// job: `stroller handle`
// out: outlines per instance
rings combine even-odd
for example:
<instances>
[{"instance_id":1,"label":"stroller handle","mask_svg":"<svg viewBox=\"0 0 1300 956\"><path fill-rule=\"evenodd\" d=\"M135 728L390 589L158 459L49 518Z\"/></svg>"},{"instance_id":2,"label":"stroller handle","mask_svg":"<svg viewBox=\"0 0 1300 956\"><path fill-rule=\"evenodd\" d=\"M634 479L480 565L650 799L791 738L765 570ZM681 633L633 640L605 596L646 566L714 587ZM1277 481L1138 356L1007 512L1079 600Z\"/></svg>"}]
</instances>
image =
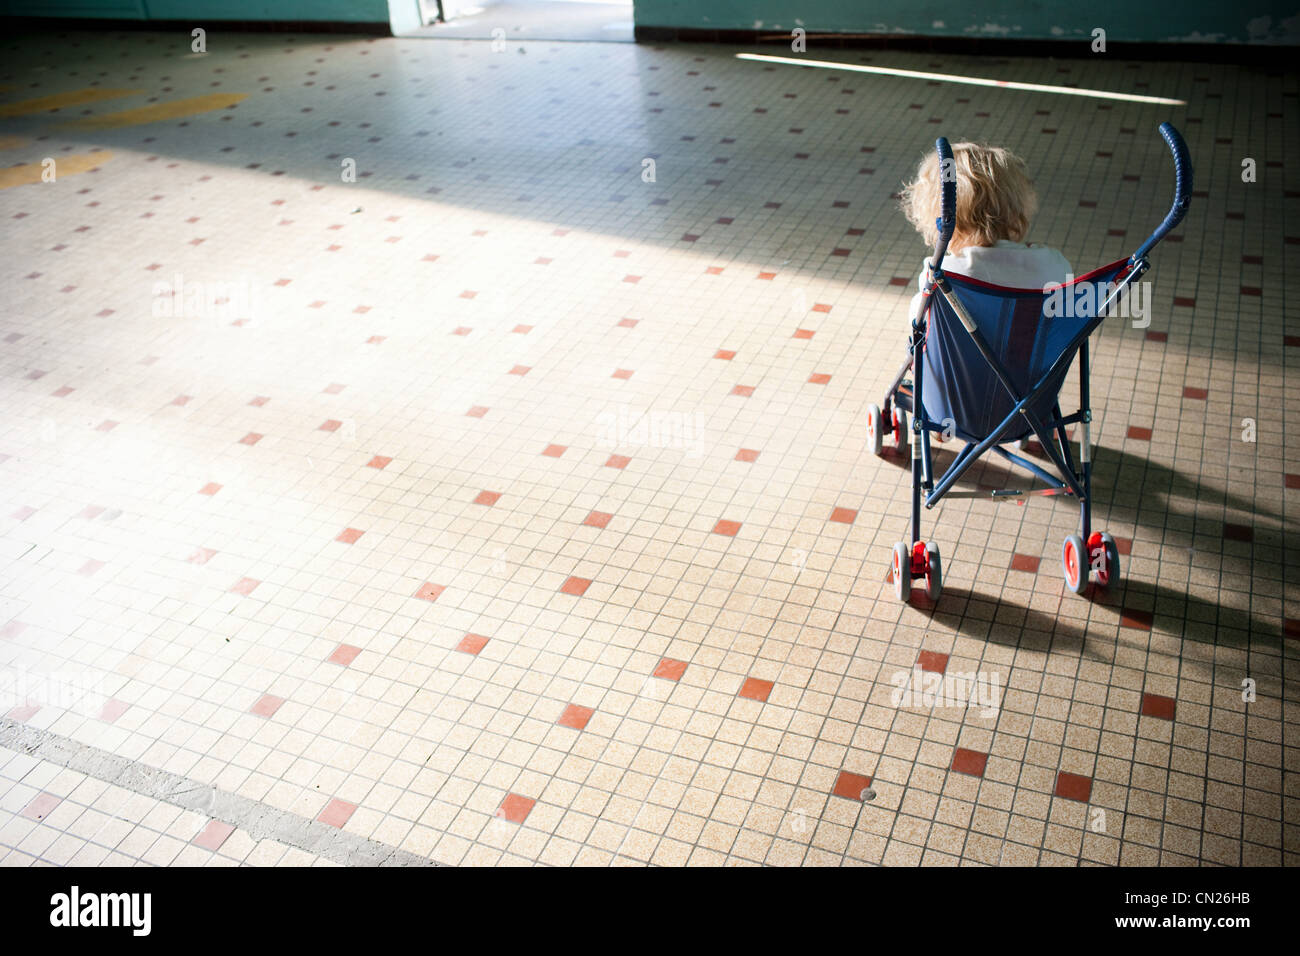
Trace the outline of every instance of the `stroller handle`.
<instances>
[{"instance_id":1,"label":"stroller handle","mask_svg":"<svg viewBox=\"0 0 1300 956\"><path fill-rule=\"evenodd\" d=\"M1191 202L1193 183L1193 170L1187 145L1178 130L1168 121L1159 125L1159 131L1169 147L1173 156L1175 171L1175 195L1172 207L1161 224L1132 256L1131 261L1135 262L1141 258L1183 220Z\"/></svg>"},{"instance_id":2,"label":"stroller handle","mask_svg":"<svg viewBox=\"0 0 1300 956\"><path fill-rule=\"evenodd\" d=\"M952 149L946 137L941 137L936 140L936 150L940 161L941 201L941 216L935 220L939 236L934 263L942 263L947 245L953 233L955 222L956 196L956 169Z\"/></svg>"}]
</instances>

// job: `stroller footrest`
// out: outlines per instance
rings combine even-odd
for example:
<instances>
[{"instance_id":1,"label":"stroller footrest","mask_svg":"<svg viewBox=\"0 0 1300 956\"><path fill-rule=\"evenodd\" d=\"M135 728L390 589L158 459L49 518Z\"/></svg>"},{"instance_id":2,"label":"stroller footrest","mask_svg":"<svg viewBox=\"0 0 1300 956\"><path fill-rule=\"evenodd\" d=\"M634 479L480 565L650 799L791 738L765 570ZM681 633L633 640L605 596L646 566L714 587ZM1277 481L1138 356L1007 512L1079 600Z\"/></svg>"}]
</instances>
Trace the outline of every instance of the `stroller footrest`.
<instances>
[{"instance_id":1,"label":"stroller footrest","mask_svg":"<svg viewBox=\"0 0 1300 956\"><path fill-rule=\"evenodd\" d=\"M943 494L942 498L965 499L983 499L1023 501L1030 497L1045 496L1073 496L1073 492L1066 486L1029 490L1009 489L990 489L966 491L948 491ZM927 508L931 503L927 500Z\"/></svg>"}]
</instances>

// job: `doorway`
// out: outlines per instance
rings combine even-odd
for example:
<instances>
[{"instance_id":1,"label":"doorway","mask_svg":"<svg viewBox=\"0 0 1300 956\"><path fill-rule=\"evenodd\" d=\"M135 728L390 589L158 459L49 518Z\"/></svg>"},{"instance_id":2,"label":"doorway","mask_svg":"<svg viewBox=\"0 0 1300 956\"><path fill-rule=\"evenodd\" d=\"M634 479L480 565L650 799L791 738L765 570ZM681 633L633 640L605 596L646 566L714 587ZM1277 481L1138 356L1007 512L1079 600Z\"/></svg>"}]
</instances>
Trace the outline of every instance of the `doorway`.
<instances>
[{"instance_id":1,"label":"doorway","mask_svg":"<svg viewBox=\"0 0 1300 956\"><path fill-rule=\"evenodd\" d=\"M405 36L492 40L503 42L530 40L551 40L597 42L634 42L633 0L439 0L420 0L421 14L425 24Z\"/></svg>"}]
</instances>

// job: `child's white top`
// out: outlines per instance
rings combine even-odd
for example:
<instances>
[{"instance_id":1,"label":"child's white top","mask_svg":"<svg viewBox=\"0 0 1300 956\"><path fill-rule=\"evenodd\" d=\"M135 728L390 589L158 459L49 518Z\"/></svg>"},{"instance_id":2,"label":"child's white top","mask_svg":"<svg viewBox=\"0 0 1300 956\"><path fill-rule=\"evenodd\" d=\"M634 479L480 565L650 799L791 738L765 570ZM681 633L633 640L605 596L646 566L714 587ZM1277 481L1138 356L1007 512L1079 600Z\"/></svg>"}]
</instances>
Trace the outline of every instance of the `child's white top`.
<instances>
[{"instance_id":1,"label":"child's white top","mask_svg":"<svg viewBox=\"0 0 1300 956\"><path fill-rule=\"evenodd\" d=\"M1039 289L1050 284L1063 283L1072 270L1070 264L1057 249L1038 244L1025 244L1007 240L998 240L993 247L969 246L956 253L947 253L942 264L945 271L1002 286ZM923 305L923 296L918 292L911 301L909 316L915 319ZM918 279L918 289L924 289L928 271L928 258L923 263Z\"/></svg>"}]
</instances>

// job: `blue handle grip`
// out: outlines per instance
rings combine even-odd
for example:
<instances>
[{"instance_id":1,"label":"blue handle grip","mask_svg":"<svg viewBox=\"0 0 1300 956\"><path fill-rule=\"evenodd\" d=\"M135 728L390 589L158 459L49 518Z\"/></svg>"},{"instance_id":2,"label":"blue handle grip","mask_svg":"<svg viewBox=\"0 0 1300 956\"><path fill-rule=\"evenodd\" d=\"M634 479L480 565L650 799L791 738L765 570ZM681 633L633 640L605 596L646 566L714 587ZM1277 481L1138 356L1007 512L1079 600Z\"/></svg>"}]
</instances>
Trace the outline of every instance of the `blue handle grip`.
<instances>
[{"instance_id":1,"label":"blue handle grip","mask_svg":"<svg viewBox=\"0 0 1300 956\"><path fill-rule=\"evenodd\" d=\"M947 138L941 137L936 140L936 149L940 162L940 172L942 199L941 215L936 221L941 241L945 243L951 238L955 222L956 196L956 170L952 150Z\"/></svg>"},{"instance_id":2,"label":"blue handle grip","mask_svg":"<svg viewBox=\"0 0 1300 956\"><path fill-rule=\"evenodd\" d=\"M1159 126L1159 131L1169 147L1173 156L1176 177L1174 203L1163 221L1152 234L1133 255L1132 262L1141 258L1183 220L1191 203L1193 184L1193 170L1188 149L1183 137L1172 124L1165 122Z\"/></svg>"}]
</instances>

